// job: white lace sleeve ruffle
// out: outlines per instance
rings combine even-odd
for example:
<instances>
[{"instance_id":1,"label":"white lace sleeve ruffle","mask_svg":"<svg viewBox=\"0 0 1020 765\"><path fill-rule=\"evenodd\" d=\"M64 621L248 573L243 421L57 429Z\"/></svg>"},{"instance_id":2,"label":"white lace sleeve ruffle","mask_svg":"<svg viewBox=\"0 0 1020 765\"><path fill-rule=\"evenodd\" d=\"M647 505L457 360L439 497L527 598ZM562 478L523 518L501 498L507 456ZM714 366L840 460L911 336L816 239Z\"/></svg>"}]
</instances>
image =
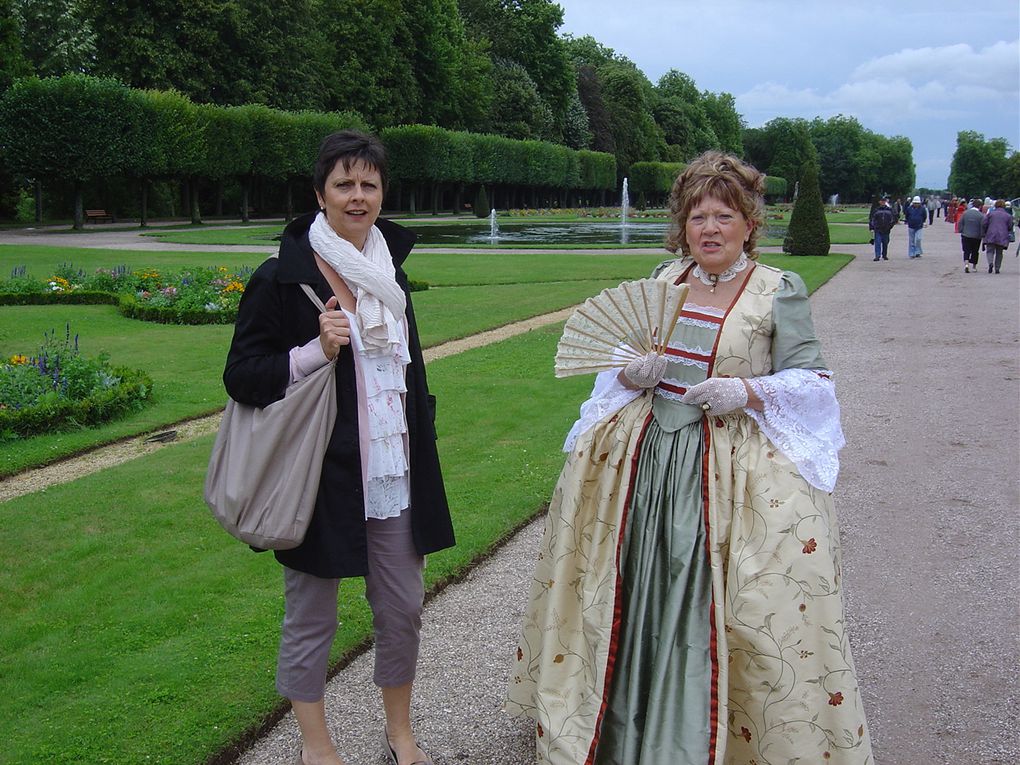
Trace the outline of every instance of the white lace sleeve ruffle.
<instances>
[{"instance_id":1,"label":"white lace sleeve ruffle","mask_svg":"<svg viewBox=\"0 0 1020 765\"><path fill-rule=\"evenodd\" d=\"M840 422L840 411L829 371L790 368L769 376L747 379L748 383L762 401L765 409L761 412L748 408L743 410L756 421L762 431L781 453L793 462L807 482L814 487L829 492L834 490L839 470L838 450L846 444Z\"/></svg>"},{"instance_id":2,"label":"white lace sleeve ruffle","mask_svg":"<svg viewBox=\"0 0 1020 765\"><path fill-rule=\"evenodd\" d=\"M578 437L605 417L618 411L641 395L643 390L627 388L618 380L619 370L612 369L602 372L597 375L591 396L580 406L580 416L569 431L563 446L563 452L571 452Z\"/></svg>"}]
</instances>

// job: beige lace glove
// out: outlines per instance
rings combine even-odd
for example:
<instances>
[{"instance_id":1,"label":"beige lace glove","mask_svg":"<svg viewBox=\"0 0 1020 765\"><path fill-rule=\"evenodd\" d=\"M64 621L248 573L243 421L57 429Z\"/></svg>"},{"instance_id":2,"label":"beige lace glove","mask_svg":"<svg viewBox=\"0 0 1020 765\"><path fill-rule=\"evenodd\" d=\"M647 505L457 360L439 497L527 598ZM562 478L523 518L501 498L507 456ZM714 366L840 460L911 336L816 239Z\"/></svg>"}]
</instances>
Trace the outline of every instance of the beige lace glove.
<instances>
[{"instance_id":1,"label":"beige lace glove","mask_svg":"<svg viewBox=\"0 0 1020 765\"><path fill-rule=\"evenodd\" d=\"M656 386L661 380L665 372L667 360L665 356L650 352L644 356L629 362L623 370L623 375L633 386L641 388L651 388Z\"/></svg>"},{"instance_id":2,"label":"beige lace glove","mask_svg":"<svg viewBox=\"0 0 1020 765\"><path fill-rule=\"evenodd\" d=\"M746 387L742 378L723 378L710 378L690 388L681 400L685 403L701 406L705 411L710 411L714 414L725 414L742 408L746 406L748 399Z\"/></svg>"}]
</instances>

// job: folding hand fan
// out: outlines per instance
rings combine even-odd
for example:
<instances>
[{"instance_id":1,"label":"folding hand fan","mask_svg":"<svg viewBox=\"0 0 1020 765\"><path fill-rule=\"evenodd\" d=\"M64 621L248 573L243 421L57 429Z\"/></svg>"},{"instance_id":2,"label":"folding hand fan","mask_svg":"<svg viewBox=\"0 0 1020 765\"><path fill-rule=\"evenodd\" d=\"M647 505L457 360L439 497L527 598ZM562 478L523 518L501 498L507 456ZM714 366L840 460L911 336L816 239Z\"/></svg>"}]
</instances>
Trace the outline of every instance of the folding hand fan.
<instances>
[{"instance_id":1,"label":"folding hand fan","mask_svg":"<svg viewBox=\"0 0 1020 765\"><path fill-rule=\"evenodd\" d=\"M566 323L555 357L555 376L560 377L593 373L624 367L631 361L652 352L663 356L666 344L675 327L688 293L687 285L678 286L664 280L647 278L625 282L614 288L606 289L578 306Z\"/></svg>"}]
</instances>

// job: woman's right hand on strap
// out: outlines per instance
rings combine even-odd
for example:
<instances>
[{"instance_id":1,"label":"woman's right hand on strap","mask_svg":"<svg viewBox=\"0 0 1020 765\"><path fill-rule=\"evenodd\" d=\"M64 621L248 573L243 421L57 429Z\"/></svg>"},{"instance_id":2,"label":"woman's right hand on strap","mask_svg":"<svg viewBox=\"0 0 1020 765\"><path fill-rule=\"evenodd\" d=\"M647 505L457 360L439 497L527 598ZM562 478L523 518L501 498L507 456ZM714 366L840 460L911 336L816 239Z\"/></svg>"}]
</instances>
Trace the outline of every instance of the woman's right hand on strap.
<instances>
[{"instance_id":1,"label":"woman's right hand on strap","mask_svg":"<svg viewBox=\"0 0 1020 765\"><path fill-rule=\"evenodd\" d=\"M319 314L320 334L319 338L325 356L331 360L337 356L342 346L350 345L350 323L345 313L339 309L339 302L334 295L325 304L326 311Z\"/></svg>"}]
</instances>

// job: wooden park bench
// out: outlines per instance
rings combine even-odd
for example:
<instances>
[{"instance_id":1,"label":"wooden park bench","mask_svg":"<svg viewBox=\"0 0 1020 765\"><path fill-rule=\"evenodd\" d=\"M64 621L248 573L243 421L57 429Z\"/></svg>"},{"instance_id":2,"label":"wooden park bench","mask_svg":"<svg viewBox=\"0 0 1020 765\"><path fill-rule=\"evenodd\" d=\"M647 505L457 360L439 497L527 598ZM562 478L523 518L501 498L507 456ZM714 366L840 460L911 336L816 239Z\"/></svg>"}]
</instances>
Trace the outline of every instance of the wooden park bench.
<instances>
[{"instance_id":1,"label":"wooden park bench","mask_svg":"<svg viewBox=\"0 0 1020 765\"><path fill-rule=\"evenodd\" d=\"M102 222L115 222L114 216L110 214L104 209L87 209L85 212L85 221L86 223L90 221L97 223Z\"/></svg>"}]
</instances>

